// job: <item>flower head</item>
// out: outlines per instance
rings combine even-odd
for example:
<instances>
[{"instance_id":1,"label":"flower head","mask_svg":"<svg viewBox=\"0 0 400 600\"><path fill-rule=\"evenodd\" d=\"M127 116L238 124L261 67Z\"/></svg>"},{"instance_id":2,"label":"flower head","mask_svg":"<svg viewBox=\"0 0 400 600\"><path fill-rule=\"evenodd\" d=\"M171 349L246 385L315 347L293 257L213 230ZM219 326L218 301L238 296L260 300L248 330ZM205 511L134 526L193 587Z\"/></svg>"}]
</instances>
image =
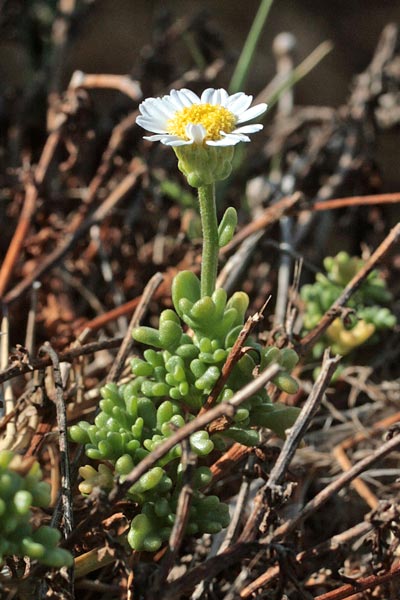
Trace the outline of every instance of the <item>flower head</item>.
<instances>
[{"instance_id":1,"label":"flower head","mask_svg":"<svg viewBox=\"0 0 400 600\"><path fill-rule=\"evenodd\" d=\"M247 134L254 133L262 129L262 124L240 125L264 113L268 106L263 103L250 107L253 97L240 92L230 95L223 89L208 88L199 96L189 89L174 90L161 98L148 98L139 105L140 115L137 119L137 123L145 129L155 134L144 138L153 141L160 141L164 144L174 147L192 145L201 145L221 147L233 146L242 141L249 143L250 139Z\"/></svg>"}]
</instances>

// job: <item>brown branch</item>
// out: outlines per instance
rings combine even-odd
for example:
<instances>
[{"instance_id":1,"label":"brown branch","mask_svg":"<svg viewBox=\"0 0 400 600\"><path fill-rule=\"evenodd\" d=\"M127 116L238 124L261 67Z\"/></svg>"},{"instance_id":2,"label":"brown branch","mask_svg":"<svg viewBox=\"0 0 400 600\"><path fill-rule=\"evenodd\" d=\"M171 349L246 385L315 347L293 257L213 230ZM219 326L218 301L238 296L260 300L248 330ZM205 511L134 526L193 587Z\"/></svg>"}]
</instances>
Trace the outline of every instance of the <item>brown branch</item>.
<instances>
[{"instance_id":1,"label":"brown branch","mask_svg":"<svg viewBox=\"0 0 400 600\"><path fill-rule=\"evenodd\" d=\"M308 573L313 572L317 567L318 562L334 552L338 552L341 546L345 546L367 534L373 529L373 524L363 521L353 527L322 542L316 546L301 552L296 555L296 563L298 564L297 573L301 571L303 578ZM267 569L267 570L241 590L240 594L240 598L248 598L277 579L280 574L280 565L275 565Z\"/></svg>"},{"instance_id":2,"label":"brown branch","mask_svg":"<svg viewBox=\"0 0 400 600\"><path fill-rule=\"evenodd\" d=\"M398 434L379 447L366 457L353 465L352 468L344 473L327 486L311 500L305 506L297 516L292 519L285 522L274 532L273 539L276 540L284 538L290 533L314 512L327 502L331 496L335 494L378 460L383 458L394 450L400 447L400 434Z\"/></svg>"},{"instance_id":3,"label":"brown branch","mask_svg":"<svg viewBox=\"0 0 400 600\"><path fill-rule=\"evenodd\" d=\"M310 423L322 400L324 394L339 361L341 357L330 358L329 351L326 351L319 376L293 427L291 428L278 458L271 472L267 482L256 496L252 512L239 538L241 542L247 542L253 539L257 534L262 519L266 511L266 507L273 498L275 490L280 483Z\"/></svg>"},{"instance_id":4,"label":"brown branch","mask_svg":"<svg viewBox=\"0 0 400 600\"><path fill-rule=\"evenodd\" d=\"M123 339L122 335L114 338L89 343L85 345L62 352L58 354L60 362L66 362L71 363L78 357L91 354L101 350L119 347ZM30 358L28 362L19 362L18 364L9 366L8 368L0 372L0 384L8 380L35 370L41 370L52 364L50 357L46 358Z\"/></svg>"},{"instance_id":5,"label":"brown branch","mask_svg":"<svg viewBox=\"0 0 400 600\"><path fill-rule=\"evenodd\" d=\"M57 354L48 342L40 347L39 353L48 355L52 363L55 392L55 400L59 441L60 458L61 486L60 494L62 513L63 514L62 527L64 538L67 539L72 532L74 523L73 510L72 483L71 478L67 426L66 409L64 399L64 391L60 368L60 360ZM67 570L67 581L68 589L73 597L74 591L73 567ZM57 509L53 515L52 524L55 527L59 519L59 515Z\"/></svg>"},{"instance_id":6,"label":"brown branch","mask_svg":"<svg viewBox=\"0 0 400 600\"><path fill-rule=\"evenodd\" d=\"M139 83L128 76L111 74L87 74L80 71L75 71L72 76L69 87L72 89L80 88L93 89L113 89L117 90L131 98L135 102L139 101L142 95Z\"/></svg>"},{"instance_id":7,"label":"brown branch","mask_svg":"<svg viewBox=\"0 0 400 600\"><path fill-rule=\"evenodd\" d=\"M212 478L213 483L223 478L243 460L252 450L252 448L236 442L210 467L213 479Z\"/></svg>"},{"instance_id":8,"label":"brown branch","mask_svg":"<svg viewBox=\"0 0 400 600\"><path fill-rule=\"evenodd\" d=\"M296 213L310 210L310 208L315 211L322 211L347 207L347 206L368 205L391 203L396 203L400 202L400 193L359 196L319 201L315 202L310 206L299 206L303 197L298 191L291 196L283 198L278 202L266 208L264 212L261 216L244 227L237 233L229 244L220 250L220 254L223 255L229 254L233 249L251 235L271 225L284 216L292 212Z\"/></svg>"},{"instance_id":9,"label":"brown branch","mask_svg":"<svg viewBox=\"0 0 400 600\"><path fill-rule=\"evenodd\" d=\"M248 237L252 234L271 225L279 220L283 216L287 214L293 210L303 197L298 191L296 193L288 197L283 198L278 202L268 207L258 219L250 223L238 232L233 238L230 243L221 249L220 254L224 255L227 254Z\"/></svg>"},{"instance_id":10,"label":"brown branch","mask_svg":"<svg viewBox=\"0 0 400 600\"><path fill-rule=\"evenodd\" d=\"M161 273L156 273L149 281L145 288L130 322L127 332L123 340L116 357L107 377L107 381L113 382L118 381L123 370L128 356L133 344L132 333L133 328L139 325L145 314L149 304L157 288L163 282L163 277Z\"/></svg>"},{"instance_id":11,"label":"brown branch","mask_svg":"<svg viewBox=\"0 0 400 600\"><path fill-rule=\"evenodd\" d=\"M376 509L379 503L377 496L372 492L367 484L363 480L359 478L355 478L351 485L357 492L362 499L368 504L371 509ZM340 444L334 448L332 452L333 455L343 471L347 471L351 468L352 464L345 451L341 444Z\"/></svg>"},{"instance_id":12,"label":"brown branch","mask_svg":"<svg viewBox=\"0 0 400 600\"><path fill-rule=\"evenodd\" d=\"M222 368L220 376L213 388L205 403L199 412L199 416L215 405L216 401L224 386L234 366L243 355L243 347L245 342L250 334L252 329L263 319L263 312L266 305L264 305L261 310L254 315L250 316L247 320L239 334Z\"/></svg>"},{"instance_id":13,"label":"brown branch","mask_svg":"<svg viewBox=\"0 0 400 600\"><path fill-rule=\"evenodd\" d=\"M2 298L12 273L13 268L18 258L21 249L25 241L35 209L38 193L38 189L43 182L50 164L53 158L56 149L60 140L60 129L49 135L44 146L41 157L34 173L34 180L27 183L24 203L17 226L0 270L0 299Z\"/></svg>"},{"instance_id":14,"label":"brown branch","mask_svg":"<svg viewBox=\"0 0 400 600\"><path fill-rule=\"evenodd\" d=\"M301 355L305 355L341 312L342 308L346 305L351 296L358 290L364 281L376 265L398 240L400 233L400 222L392 229L388 235L378 247L358 273L352 279L347 285L341 294L324 315L317 326L304 337L296 349Z\"/></svg>"},{"instance_id":15,"label":"brown branch","mask_svg":"<svg viewBox=\"0 0 400 600\"><path fill-rule=\"evenodd\" d=\"M315 597L314 600L343 600L351 596L356 600L356 597L360 599L365 597L358 594L367 590L372 589L380 585L389 583L400 576L400 564L389 572L378 575L373 575L355 580L354 585L350 584L347 584L339 588ZM354 596L355 593L358 595Z\"/></svg>"},{"instance_id":16,"label":"brown branch","mask_svg":"<svg viewBox=\"0 0 400 600\"><path fill-rule=\"evenodd\" d=\"M4 304L10 304L19 298L25 291L31 287L33 281L38 280L47 271L63 258L74 245L90 228L94 224L102 221L107 214L115 207L136 184L138 179L145 171L145 167L139 159L133 159L131 166L131 170L95 211L84 221L78 225L76 229L65 237L63 242L58 246L37 266L35 270L12 289L4 298Z\"/></svg>"},{"instance_id":17,"label":"brown branch","mask_svg":"<svg viewBox=\"0 0 400 600\"><path fill-rule=\"evenodd\" d=\"M350 206L357 206L399 203L400 201L400 193L389 193L387 194L382 194L362 196L356 196L334 199L315 202L311 205L312 210L321 211L344 208Z\"/></svg>"}]
</instances>

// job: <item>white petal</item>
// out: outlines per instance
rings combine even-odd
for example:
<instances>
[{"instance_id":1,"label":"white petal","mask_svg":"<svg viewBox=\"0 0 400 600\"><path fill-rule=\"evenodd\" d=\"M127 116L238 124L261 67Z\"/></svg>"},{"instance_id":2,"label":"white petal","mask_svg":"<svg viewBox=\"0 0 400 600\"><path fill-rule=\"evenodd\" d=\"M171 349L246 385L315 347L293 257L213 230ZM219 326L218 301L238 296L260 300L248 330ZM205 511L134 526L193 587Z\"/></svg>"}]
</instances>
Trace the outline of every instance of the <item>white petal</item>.
<instances>
[{"instance_id":1,"label":"white petal","mask_svg":"<svg viewBox=\"0 0 400 600\"><path fill-rule=\"evenodd\" d=\"M162 141L170 137L164 134L157 134L155 135L147 136L143 136L143 138L149 141Z\"/></svg>"},{"instance_id":2,"label":"white petal","mask_svg":"<svg viewBox=\"0 0 400 600\"><path fill-rule=\"evenodd\" d=\"M160 101L156 107L154 107L154 110L157 110L160 115L161 115L167 120L171 119L176 113L176 109L171 106L171 108L166 102L165 104L163 100L160 100Z\"/></svg>"},{"instance_id":3,"label":"white petal","mask_svg":"<svg viewBox=\"0 0 400 600\"><path fill-rule=\"evenodd\" d=\"M139 110L141 110L149 105L154 103L154 102L158 100L155 98L149 97L139 104Z\"/></svg>"},{"instance_id":4,"label":"white petal","mask_svg":"<svg viewBox=\"0 0 400 600\"><path fill-rule=\"evenodd\" d=\"M163 134L165 135L159 137L162 137L162 143L173 142L177 141L181 141L183 139L179 136L170 134ZM183 141L185 141L184 139Z\"/></svg>"},{"instance_id":5,"label":"white petal","mask_svg":"<svg viewBox=\"0 0 400 600\"><path fill-rule=\"evenodd\" d=\"M235 134L240 133L254 133L259 131L263 129L263 125L261 124L252 124L250 125L246 125L238 128L231 132Z\"/></svg>"},{"instance_id":6,"label":"white petal","mask_svg":"<svg viewBox=\"0 0 400 600\"><path fill-rule=\"evenodd\" d=\"M229 98L228 92L224 89L222 88L218 91L220 91L221 97L221 105L225 107L227 102Z\"/></svg>"},{"instance_id":7,"label":"white petal","mask_svg":"<svg viewBox=\"0 0 400 600\"><path fill-rule=\"evenodd\" d=\"M186 106L191 106L194 104L199 104L200 102L200 98L192 91L188 89L184 88L180 89L178 93L182 102Z\"/></svg>"},{"instance_id":8,"label":"white petal","mask_svg":"<svg viewBox=\"0 0 400 600\"><path fill-rule=\"evenodd\" d=\"M206 88L208 89L204 90L201 96L201 103L212 103L212 101L213 95L216 90L213 88Z\"/></svg>"},{"instance_id":9,"label":"white petal","mask_svg":"<svg viewBox=\"0 0 400 600\"><path fill-rule=\"evenodd\" d=\"M179 91L178 91L174 89L170 91L170 100L177 109L180 110L186 106L186 104L184 104L182 100L184 97L184 95L181 95Z\"/></svg>"},{"instance_id":10,"label":"white petal","mask_svg":"<svg viewBox=\"0 0 400 600\"><path fill-rule=\"evenodd\" d=\"M164 96L162 99L163 105L166 109L167 108L170 113L170 118L172 118L176 112L178 108L179 111L181 109L175 105L170 96Z\"/></svg>"},{"instance_id":11,"label":"white petal","mask_svg":"<svg viewBox=\"0 0 400 600\"><path fill-rule=\"evenodd\" d=\"M189 123L185 129L186 134L194 143L198 144L202 144L206 135L206 130L203 125L199 124L195 124Z\"/></svg>"},{"instance_id":12,"label":"white petal","mask_svg":"<svg viewBox=\"0 0 400 600\"><path fill-rule=\"evenodd\" d=\"M139 109L143 116L148 119L158 121L158 123L162 122L166 125L166 121L174 115L176 111L163 108L162 100L158 99L148 99L153 101L151 102L146 102L146 104L143 103L139 105Z\"/></svg>"},{"instance_id":13,"label":"white petal","mask_svg":"<svg viewBox=\"0 0 400 600\"><path fill-rule=\"evenodd\" d=\"M228 96L227 92L224 89L220 88L219 90L215 89L211 97L210 103L214 105L223 105L223 102Z\"/></svg>"},{"instance_id":14,"label":"white petal","mask_svg":"<svg viewBox=\"0 0 400 600\"><path fill-rule=\"evenodd\" d=\"M155 133L168 133L165 126L165 122L157 119L152 119L148 117L138 116L136 120L136 123L148 131Z\"/></svg>"},{"instance_id":15,"label":"white petal","mask_svg":"<svg viewBox=\"0 0 400 600\"><path fill-rule=\"evenodd\" d=\"M261 103L252 107L239 115L237 122L239 124L246 121L250 120L262 114L267 110L267 106L265 103Z\"/></svg>"},{"instance_id":16,"label":"white petal","mask_svg":"<svg viewBox=\"0 0 400 600\"><path fill-rule=\"evenodd\" d=\"M247 136L241 133L237 133L235 130L234 132L228 133L221 132L221 135L226 138L231 136L239 139L239 141L249 142L250 140L251 139Z\"/></svg>"},{"instance_id":17,"label":"white petal","mask_svg":"<svg viewBox=\"0 0 400 600\"><path fill-rule=\"evenodd\" d=\"M221 138L220 140L212 141L206 141L206 145L213 146L230 146L235 145L241 141L243 141L241 139L231 134L227 134L226 137Z\"/></svg>"},{"instance_id":18,"label":"white petal","mask_svg":"<svg viewBox=\"0 0 400 600\"><path fill-rule=\"evenodd\" d=\"M226 104L226 108L232 112L237 116L243 112L248 109L253 99L253 97L240 92L237 93L230 96Z\"/></svg>"},{"instance_id":19,"label":"white petal","mask_svg":"<svg viewBox=\"0 0 400 600\"><path fill-rule=\"evenodd\" d=\"M142 114L150 115L152 116L153 114L158 112L158 107L162 99L158 98L148 98L143 102L139 105L139 109Z\"/></svg>"},{"instance_id":20,"label":"white petal","mask_svg":"<svg viewBox=\"0 0 400 600\"><path fill-rule=\"evenodd\" d=\"M166 145L171 146L180 146L193 144L193 141L191 140L184 140L181 138L177 139L175 139L164 141L162 142Z\"/></svg>"}]
</instances>

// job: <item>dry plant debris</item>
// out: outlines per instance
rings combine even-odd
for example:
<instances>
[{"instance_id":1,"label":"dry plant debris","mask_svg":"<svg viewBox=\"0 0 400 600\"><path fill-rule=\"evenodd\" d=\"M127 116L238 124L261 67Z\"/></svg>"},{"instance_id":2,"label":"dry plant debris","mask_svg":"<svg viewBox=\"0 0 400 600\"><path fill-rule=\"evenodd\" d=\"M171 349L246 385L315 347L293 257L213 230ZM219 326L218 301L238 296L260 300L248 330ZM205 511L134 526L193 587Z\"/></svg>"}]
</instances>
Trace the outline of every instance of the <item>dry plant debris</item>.
<instances>
[{"instance_id":1,"label":"dry plant debris","mask_svg":"<svg viewBox=\"0 0 400 600\"><path fill-rule=\"evenodd\" d=\"M199 253L189 241L196 218L191 197L167 154L143 141L135 124L142 93L160 95L172 88L219 86L230 56L205 16L170 23L147 49L136 77L75 72L65 91L60 78L77 3L62 2L53 26L51 77L41 83L48 99L47 128L43 118L30 139L26 117L12 113L2 143L1 210L4 227L0 247L0 294L2 315L0 361L3 406L0 446L37 459L52 487L52 510L35 513L36 523L49 523L61 529L65 547L75 555L75 567L57 572L10 556L0 574L2 598L167 598L246 598L338 600L348 598L398 599L400 538L399 517L400 395L398 330L387 333L378 346L362 349L334 386L329 384L339 359L325 353L319 377L313 382L307 357L310 348L337 317L344 316L348 300L372 271L379 266L394 297L398 299L400 269L398 207L400 192L382 193L375 145L378 137L400 125L400 112L393 109L400 94L399 31L393 24L385 27L368 68L354 79L351 94L342 107L295 106L292 88L286 91L269 117L266 131L221 190L222 203L238 208L240 220L236 235L220 254L222 284L230 291L240 286L251 296L251 316L226 363L225 370L198 416L173 434L107 495L101 488L84 498L77 490L78 468L82 463L82 450L67 440L67 425L95 418L101 384L129 377L128 359L141 351L132 341L131 329L141 323L155 324L162 309L171 307L171 280L182 268L200 272ZM246 337L254 327L263 339L296 349L303 358L296 372L301 387L294 399L280 393L280 400L300 406L300 416L284 442L267 432L254 450L235 442L221 457L210 456L211 489L231 505L232 525L216 539L183 537L189 509L191 456L187 449L188 435L202 427L219 429L253 391L266 385L280 370L275 364L223 405L214 403L226 376L246 348ZM136 510L123 493L176 443L181 443L187 474L169 544L154 554L132 552L123 537ZM302 282L320 268L321 258L340 249L363 254L367 262L306 338L298 336L302 307L293 278L293 263L303 261ZM182 72L172 59L183 35L200 54L203 64ZM96 100L104 89L116 91L116 110L96 119ZM256 98L262 103L276 94L282 80L278 78ZM276 72L282 77L282 55L278 55ZM246 189L247 209L240 204ZM398 300L392 306L399 316ZM293 65L289 47L286 58Z\"/></svg>"}]
</instances>

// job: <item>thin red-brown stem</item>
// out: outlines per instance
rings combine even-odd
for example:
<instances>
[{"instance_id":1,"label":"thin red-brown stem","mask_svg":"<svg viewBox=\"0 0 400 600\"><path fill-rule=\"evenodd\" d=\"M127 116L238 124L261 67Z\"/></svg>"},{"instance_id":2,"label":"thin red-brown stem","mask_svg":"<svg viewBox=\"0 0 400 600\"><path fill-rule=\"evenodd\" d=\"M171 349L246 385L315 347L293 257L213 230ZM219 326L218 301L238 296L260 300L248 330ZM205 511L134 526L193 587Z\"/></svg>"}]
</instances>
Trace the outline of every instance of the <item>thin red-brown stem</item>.
<instances>
[{"instance_id":1,"label":"thin red-brown stem","mask_svg":"<svg viewBox=\"0 0 400 600\"><path fill-rule=\"evenodd\" d=\"M294 210L303 196L297 192L290 196L282 198L280 201L266 208L262 215L256 220L243 227L233 238L229 244L228 244L220 250L220 254L224 255L228 254L238 245L252 234L273 224L278 221L283 216Z\"/></svg>"},{"instance_id":2,"label":"thin red-brown stem","mask_svg":"<svg viewBox=\"0 0 400 600\"><path fill-rule=\"evenodd\" d=\"M145 170L143 163L137 159L133 159L130 166L130 171L112 191L96 210L81 223L78 216L76 227L71 233L67 234L61 243L48 255L39 263L35 270L21 281L4 296L4 304L10 304L19 298L32 284L37 279L38 279L60 260L64 257L82 235L94 224L102 221L107 214L129 193Z\"/></svg>"},{"instance_id":3,"label":"thin red-brown stem","mask_svg":"<svg viewBox=\"0 0 400 600\"><path fill-rule=\"evenodd\" d=\"M244 348L243 347L245 342L254 326L262 320L263 316L263 309L252 316L248 318L237 338L222 368L221 374L205 403L198 414L202 414L215 405L216 401L224 386L234 366L243 355Z\"/></svg>"},{"instance_id":4,"label":"thin red-brown stem","mask_svg":"<svg viewBox=\"0 0 400 600\"><path fill-rule=\"evenodd\" d=\"M373 529L373 525L369 522L363 521L349 529L328 539L313 547L301 552L296 555L297 569L297 573L301 572L303 577L314 570L318 560L323 559L328 556L333 552L337 552L343 546L363 537ZM263 588L268 590L268 586L280 576L281 572L281 566L277 564L270 567L258 577L246 585L240 592L240 598L244 599L252 597L258 592L260 593Z\"/></svg>"},{"instance_id":5,"label":"thin red-brown stem","mask_svg":"<svg viewBox=\"0 0 400 600\"><path fill-rule=\"evenodd\" d=\"M27 235L35 209L38 193L38 187L42 184L60 139L60 132L56 131L50 134L43 149L40 160L35 170L34 180L27 183L24 203L22 209L17 226L0 270L0 298L2 298L12 274L13 269Z\"/></svg>"},{"instance_id":6,"label":"thin red-brown stem","mask_svg":"<svg viewBox=\"0 0 400 600\"><path fill-rule=\"evenodd\" d=\"M297 515L291 519L286 521L274 531L274 540L281 540L286 537L293 531L306 519L313 513L327 502L332 495L336 494L344 487L350 483L358 476L378 460L382 459L400 446L400 433L377 448L364 458L356 463L348 470L334 480L306 504L302 510Z\"/></svg>"},{"instance_id":7,"label":"thin red-brown stem","mask_svg":"<svg viewBox=\"0 0 400 600\"><path fill-rule=\"evenodd\" d=\"M390 571L379 575L373 575L356 580L354 585L348 584L336 589L318 596L313 599L316 600L343 600L351 597L355 600L357 598L362 598L365 596L360 593L367 590L372 589L380 585L387 584L400 576L400 565L399 565Z\"/></svg>"},{"instance_id":8,"label":"thin red-brown stem","mask_svg":"<svg viewBox=\"0 0 400 600\"><path fill-rule=\"evenodd\" d=\"M400 201L400 193L388 193L386 194L382 194L363 196L358 196L335 199L327 200L316 202L312 205L312 209L318 211L322 211L342 208L352 206L356 206L399 203Z\"/></svg>"},{"instance_id":9,"label":"thin red-brown stem","mask_svg":"<svg viewBox=\"0 0 400 600\"><path fill-rule=\"evenodd\" d=\"M73 362L77 357L89 355L104 349L119 348L124 337L119 336L117 337L93 342L58 353L60 362ZM4 370L0 372L0 384L17 376L37 370L40 370L52 364L49 357L38 358L31 357L28 361L19 360L16 364L12 364ZM0 431L3 424L3 420L0 426Z\"/></svg>"}]
</instances>

